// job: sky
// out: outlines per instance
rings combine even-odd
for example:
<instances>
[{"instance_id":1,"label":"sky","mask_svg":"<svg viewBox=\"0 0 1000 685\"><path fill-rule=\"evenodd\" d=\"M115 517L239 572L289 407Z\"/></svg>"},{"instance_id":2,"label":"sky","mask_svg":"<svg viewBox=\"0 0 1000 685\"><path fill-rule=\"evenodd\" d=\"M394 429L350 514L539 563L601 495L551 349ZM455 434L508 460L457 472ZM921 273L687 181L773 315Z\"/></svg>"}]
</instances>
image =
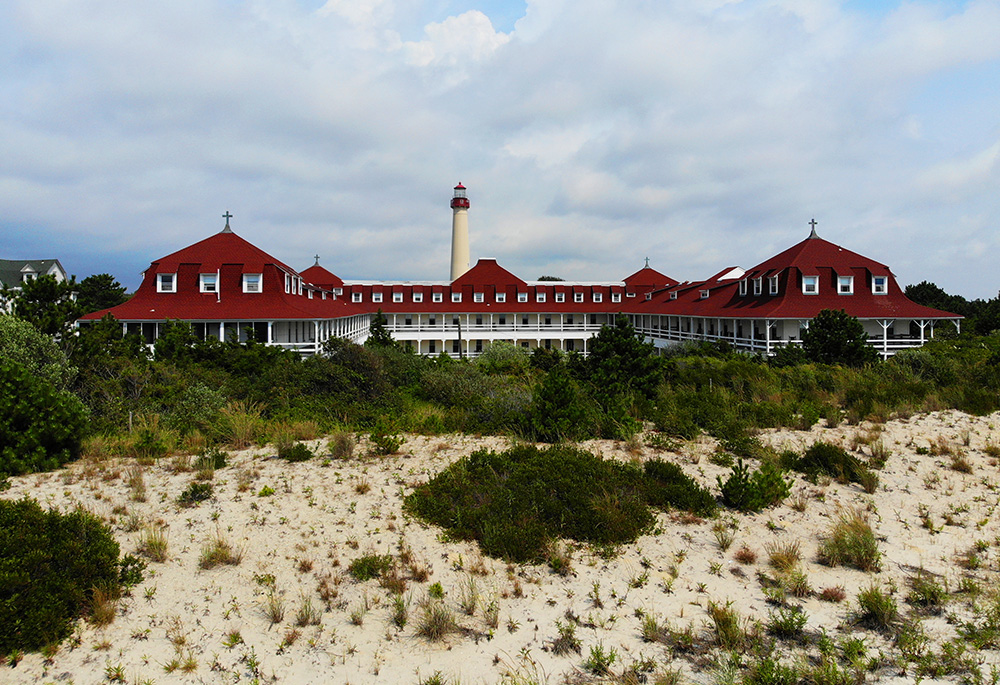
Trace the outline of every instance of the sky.
<instances>
[{"instance_id":1,"label":"sky","mask_svg":"<svg viewBox=\"0 0 1000 685\"><path fill-rule=\"evenodd\" d=\"M806 237L814 217L819 236L890 266L902 285L928 280L965 297L996 297L1000 282L1000 0L937 2L792 0L156 0L123 3L117 0L6 0L0 6L0 259L57 258L77 278L107 271L132 290L150 262L221 230L229 210L233 231L300 271L315 260L344 279L448 280L452 189L459 181L468 188L472 261L490 256L527 281L545 275L575 280L620 280L645 264L681 281L705 278L729 266L751 267Z\"/></svg>"}]
</instances>

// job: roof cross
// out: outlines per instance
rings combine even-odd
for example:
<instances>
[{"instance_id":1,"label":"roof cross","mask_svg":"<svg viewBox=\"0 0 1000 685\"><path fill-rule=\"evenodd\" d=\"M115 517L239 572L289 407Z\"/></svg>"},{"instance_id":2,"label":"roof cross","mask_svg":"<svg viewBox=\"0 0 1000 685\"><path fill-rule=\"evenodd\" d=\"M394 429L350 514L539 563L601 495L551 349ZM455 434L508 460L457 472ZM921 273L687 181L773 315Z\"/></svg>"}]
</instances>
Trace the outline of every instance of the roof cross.
<instances>
[{"instance_id":1,"label":"roof cross","mask_svg":"<svg viewBox=\"0 0 1000 685\"><path fill-rule=\"evenodd\" d=\"M645 267L648 268L649 266L649 259L647 256L645 259Z\"/></svg>"},{"instance_id":2,"label":"roof cross","mask_svg":"<svg viewBox=\"0 0 1000 685\"><path fill-rule=\"evenodd\" d=\"M222 216L226 219L226 223L225 228L228 229L230 228L229 221L229 219L233 217L233 216L227 209L226 213Z\"/></svg>"},{"instance_id":3,"label":"roof cross","mask_svg":"<svg viewBox=\"0 0 1000 685\"><path fill-rule=\"evenodd\" d=\"M814 218L809 222L808 222L811 227L811 232L809 238L817 238L818 236L815 229L818 222Z\"/></svg>"},{"instance_id":4,"label":"roof cross","mask_svg":"<svg viewBox=\"0 0 1000 685\"><path fill-rule=\"evenodd\" d=\"M314 254L315 264L317 267L319 264L320 255L316 254L315 256Z\"/></svg>"}]
</instances>

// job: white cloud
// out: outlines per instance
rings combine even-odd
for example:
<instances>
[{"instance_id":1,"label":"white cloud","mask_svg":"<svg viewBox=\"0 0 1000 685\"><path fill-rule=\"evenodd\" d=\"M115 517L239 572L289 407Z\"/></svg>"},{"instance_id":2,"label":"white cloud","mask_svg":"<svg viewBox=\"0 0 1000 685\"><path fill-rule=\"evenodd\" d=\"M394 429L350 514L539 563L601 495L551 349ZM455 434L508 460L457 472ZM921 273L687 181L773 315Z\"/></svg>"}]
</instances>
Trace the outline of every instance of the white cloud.
<instances>
[{"instance_id":1,"label":"white cloud","mask_svg":"<svg viewBox=\"0 0 1000 685\"><path fill-rule=\"evenodd\" d=\"M404 43L404 47L409 63L418 66L457 66L467 62L478 62L488 58L509 41L510 37L505 33L495 31L489 18L480 11L472 10L460 15L446 18L443 22L428 24L425 28L426 39L422 41Z\"/></svg>"}]
</instances>

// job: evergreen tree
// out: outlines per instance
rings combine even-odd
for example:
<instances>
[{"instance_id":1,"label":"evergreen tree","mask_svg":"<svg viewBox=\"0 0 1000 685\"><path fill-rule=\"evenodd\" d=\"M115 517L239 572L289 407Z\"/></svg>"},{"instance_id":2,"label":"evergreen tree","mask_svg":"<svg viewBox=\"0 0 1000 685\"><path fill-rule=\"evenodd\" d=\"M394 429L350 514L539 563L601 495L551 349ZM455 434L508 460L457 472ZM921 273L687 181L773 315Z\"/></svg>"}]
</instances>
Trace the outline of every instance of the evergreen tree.
<instances>
[{"instance_id":1,"label":"evergreen tree","mask_svg":"<svg viewBox=\"0 0 1000 685\"><path fill-rule=\"evenodd\" d=\"M363 343L369 347L384 348L395 347L396 344L387 328L387 319L380 307L371 320L368 339Z\"/></svg>"},{"instance_id":2,"label":"evergreen tree","mask_svg":"<svg viewBox=\"0 0 1000 685\"><path fill-rule=\"evenodd\" d=\"M120 284L112 275L104 273L89 276L81 281L77 288L77 301L83 314L110 308L123 303L128 300L125 287Z\"/></svg>"},{"instance_id":3,"label":"evergreen tree","mask_svg":"<svg viewBox=\"0 0 1000 685\"><path fill-rule=\"evenodd\" d=\"M879 357L875 349L867 344L868 337L860 321L843 310L822 310L811 321L808 328L802 333L802 345L806 358L813 362L858 367L877 361Z\"/></svg>"},{"instance_id":4,"label":"evergreen tree","mask_svg":"<svg viewBox=\"0 0 1000 685\"><path fill-rule=\"evenodd\" d=\"M31 323L44 334L65 340L74 322L82 315L81 308L74 298L74 292L77 287L75 277L59 283L54 276L46 274L24 282L21 291L13 297L13 314Z\"/></svg>"},{"instance_id":5,"label":"evergreen tree","mask_svg":"<svg viewBox=\"0 0 1000 685\"><path fill-rule=\"evenodd\" d=\"M654 344L643 342L625 316L619 315L613 324L603 326L600 332L588 342L589 353L585 370L601 404L607 405L607 400L634 392L651 398L660 379L660 361L654 354Z\"/></svg>"}]
</instances>

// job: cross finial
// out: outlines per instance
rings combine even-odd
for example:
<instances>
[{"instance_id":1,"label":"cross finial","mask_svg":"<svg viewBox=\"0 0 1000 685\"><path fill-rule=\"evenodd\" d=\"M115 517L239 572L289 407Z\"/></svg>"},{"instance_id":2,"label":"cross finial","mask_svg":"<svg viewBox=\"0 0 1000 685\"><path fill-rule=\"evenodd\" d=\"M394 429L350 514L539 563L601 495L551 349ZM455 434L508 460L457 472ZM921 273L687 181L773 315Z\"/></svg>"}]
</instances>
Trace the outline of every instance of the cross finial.
<instances>
[{"instance_id":1,"label":"cross finial","mask_svg":"<svg viewBox=\"0 0 1000 685\"><path fill-rule=\"evenodd\" d=\"M320 255L316 254L315 256L314 254L315 264L317 267L319 264Z\"/></svg>"},{"instance_id":2,"label":"cross finial","mask_svg":"<svg viewBox=\"0 0 1000 685\"><path fill-rule=\"evenodd\" d=\"M233 216L227 209L226 214L222 215L226 220L225 229L223 230L229 230L230 228L229 219L233 217Z\"/></svg>"},{"instance_id":3,"label":"cross finial","mask_svg":"<svg viewBox=\"0 0 1000 685\"><path fill-rule=\"evenodd\" d=\"M818 236L815 229L818 222L814 218L808 223L811 227L811 232L809 238L817 238Z\"/></svg>"},{"instance_id":4,"label":"cross finial","mask_svg":"<svg viewBox=\"0 0 1000 685\"><path fill-rule=\"evenodd\" d=\"M645 267L648 268L649 266L649 259L647 256L645 259Z\"/></svg>"}]
</instances>

